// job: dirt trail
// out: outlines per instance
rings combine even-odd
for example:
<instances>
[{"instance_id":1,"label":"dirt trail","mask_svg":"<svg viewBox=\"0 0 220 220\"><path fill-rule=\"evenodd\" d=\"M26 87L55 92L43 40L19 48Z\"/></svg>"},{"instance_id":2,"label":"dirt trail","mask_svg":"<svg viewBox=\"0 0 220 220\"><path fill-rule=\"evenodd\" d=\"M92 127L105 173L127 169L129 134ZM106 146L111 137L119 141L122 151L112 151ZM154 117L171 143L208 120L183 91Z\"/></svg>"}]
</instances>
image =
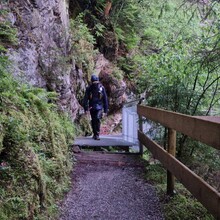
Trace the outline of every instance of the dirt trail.
<instances>
[{"instance_id":1,"label":"dirt trail","mask_svg":"<svg viewBox=\"0 0 220 220\"><path fill-rule=\"evenodd\" d=\"M108 164L98 163L90 162L82 163L79 160L75 167L73 175L73 187L67 195L65 200L60 208L61 212L60 220L137 220L160 220L164 219L160 208L160 204L155 192L155 189L144 180L143 175L143 167L139 166L126 166L126 164L121 162Z\"/></svg>"}]
</instances>

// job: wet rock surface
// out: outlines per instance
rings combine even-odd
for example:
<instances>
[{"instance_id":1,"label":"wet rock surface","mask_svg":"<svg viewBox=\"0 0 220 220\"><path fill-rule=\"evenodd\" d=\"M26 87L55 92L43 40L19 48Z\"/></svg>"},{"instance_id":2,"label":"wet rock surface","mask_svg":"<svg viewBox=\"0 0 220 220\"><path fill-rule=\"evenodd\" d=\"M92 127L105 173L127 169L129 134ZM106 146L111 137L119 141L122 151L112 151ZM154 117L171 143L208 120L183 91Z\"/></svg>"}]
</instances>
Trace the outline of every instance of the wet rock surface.
<instances>
[{"instance_id":1,"label":"wet rock surface","mask_svg":"<svg viewBox=\"0 0 220 220\"><path fill-rule=\"evenodd\" d=\"M77 90L79 86L83 92L85 89L85 84L82 77L82 71L76 69L74 61L70 59L70 50L71 46L70 42L69 17L69 3L65 0L33 0L31 1L20 0L16 1L9 1L8 7L11 9L10 18L11 23L17 28L18 36L18 43L17 47L11 48L8 55L13 64L12 69L13 74L21 81L37 87L41 87L46 89L49 91L55 91L58 95L58 101L57 103L60 109L69 113L72 119L75 119L80 107L77 98Z\"/></svg>"}]
</instances>

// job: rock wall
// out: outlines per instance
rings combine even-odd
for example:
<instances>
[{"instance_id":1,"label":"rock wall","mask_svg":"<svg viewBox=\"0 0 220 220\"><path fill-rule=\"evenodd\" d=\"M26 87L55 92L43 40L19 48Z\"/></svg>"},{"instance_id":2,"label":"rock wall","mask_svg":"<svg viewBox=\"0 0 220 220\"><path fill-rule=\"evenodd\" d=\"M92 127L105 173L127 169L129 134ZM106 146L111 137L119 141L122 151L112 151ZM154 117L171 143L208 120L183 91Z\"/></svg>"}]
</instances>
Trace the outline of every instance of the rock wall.
<instances>
[{"instance_id":1,"label":"rock wall","mask_svg":"<svg viewBox=\"0 0 220 220\"><path fill-rule=\"evenodd\" d=\"M82 72L75 64L76 58L73 57L69 26L69 0L9 0L9 5L11 12L9 15L9 20L18 29L18 45L9 49L9 56L13 63L12 67L12 71L15 76L22 81L37 87L45 88L49 91L56 91L59 95L58 104L61 109L70 113L72 119L75 120L77 116L83 112L82 106L79 104L79 100L82 100L88 79L88 75ZM113 113L119 111L125 99L124 93L127 85L122 80L116 80L112 74L113 65L101 54L98 54L94 61L96 64L94 70L103 80L103 84L107 87L107 92L109 96L110 106L110 112Z\"/></svg>"},{"instance_id":2,"label":"rock wall","mask_svg":"<svg viewBox=\"0 0 220 220\"><path fill-rule=\"evenodd\" d=\"M69 33L69 0L19 0L15 1L11 0L9 4L11 11L9 18L12 23L17 27L18 31L19 44L16 48L10 49L10 58L13 62L13 72L16 77L34 86L46 88L50 91L56 91L59 95L59 99L58 104L60 108L70 113L74 120L80 108L80 106L76 97L77 87L84 88L85 84L83 80L83 75L81 71L75 69L75 64L70 54Z\"/></svg>"}]
</instances>

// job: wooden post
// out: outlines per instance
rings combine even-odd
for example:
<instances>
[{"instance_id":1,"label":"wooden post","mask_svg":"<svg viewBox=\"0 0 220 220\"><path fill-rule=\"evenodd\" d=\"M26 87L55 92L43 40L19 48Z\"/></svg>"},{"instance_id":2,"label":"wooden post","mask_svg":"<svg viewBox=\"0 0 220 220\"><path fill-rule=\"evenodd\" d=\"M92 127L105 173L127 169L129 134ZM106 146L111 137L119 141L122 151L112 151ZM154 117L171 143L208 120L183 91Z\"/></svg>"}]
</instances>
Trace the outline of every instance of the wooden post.
<instances>
[{"instance_id":1,"label":"wooden post","mask_svg":"<svg viewBox=\"0 0 220 220\"><path fill-rule=\"evenodd\" d=\"M139 117L139 129L142 133L143 131L143 118L140 114L138 117ZM140 141L139 143L139 153L142 157L143 155L143 145ZM141 104L144 99L143 97L139 99L138 105L142 105Z\"/></svg>"},{"instance_id":2,"label":"wooden post","mask_svg":"<svg viewBox=\"0 0 220 220\"><path fill-rule=\"evenodd\" d=\"M173 156L175 157L176 151L176 131L174 129L168 128L168 145L167 152ZM169 171L167 171L167 194L172 196L173 194L174 196L174 190L175 178L173 174Z\"/></svg>"},{"instance_id":3,"label":"wooden post","mask_svg":"<svg viewBox=\"0 0 220 220\"><path fill-rule=\"evenodd\" d=\"M142 133L143 131L143 121L142 116L139 115L139 129ZM139 153L142 157L143 153L143 145L140 141L139 143Z\"/></svg>"}]
</instances>

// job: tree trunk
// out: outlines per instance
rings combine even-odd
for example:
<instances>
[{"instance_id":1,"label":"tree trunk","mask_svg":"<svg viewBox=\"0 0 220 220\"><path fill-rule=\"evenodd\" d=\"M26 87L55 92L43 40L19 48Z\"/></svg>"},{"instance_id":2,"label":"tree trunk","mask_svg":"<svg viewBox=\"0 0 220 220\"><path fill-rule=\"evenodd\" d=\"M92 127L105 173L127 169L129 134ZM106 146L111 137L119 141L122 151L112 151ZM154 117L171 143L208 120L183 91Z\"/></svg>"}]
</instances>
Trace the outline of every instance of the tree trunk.
<instances>
[{"instance_id":1,"label":"tree trunk","mask_svg":"<svg viewBox=\"0 0 220 220\"><path fill-rule=\"evenodd\" d=\"M112 5L112 1L111 0L107 0L106 2L104 14L104 15L106 19L109 15Z\"/></svg>"}]
</instances>

